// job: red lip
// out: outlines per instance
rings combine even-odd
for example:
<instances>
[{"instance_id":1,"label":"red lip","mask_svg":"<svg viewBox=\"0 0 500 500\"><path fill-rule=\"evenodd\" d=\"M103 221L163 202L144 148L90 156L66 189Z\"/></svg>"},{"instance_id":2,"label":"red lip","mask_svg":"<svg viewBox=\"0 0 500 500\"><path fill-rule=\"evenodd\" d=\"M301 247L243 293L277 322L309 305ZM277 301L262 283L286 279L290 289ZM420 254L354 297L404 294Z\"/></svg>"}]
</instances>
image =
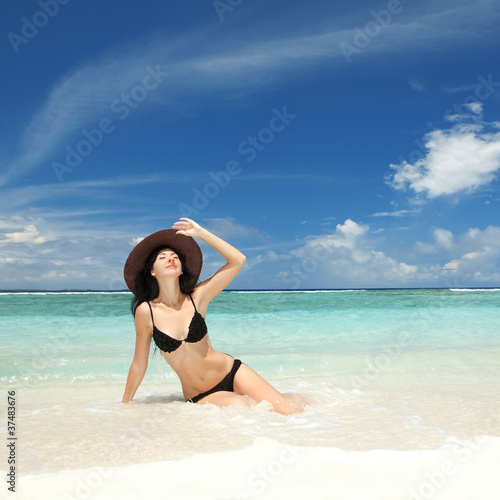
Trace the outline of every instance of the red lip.
<instances>
[{"instance_id":1,"label":"red lip","mask_svg":"<svg viewBox=\"0 0 500 500\"><path fill-rule=\"evenodd\" d=\"M176 268L177 267L173 264L170 265L166 267L168 268L172 267Z\"/></svg>"}]
</instances>

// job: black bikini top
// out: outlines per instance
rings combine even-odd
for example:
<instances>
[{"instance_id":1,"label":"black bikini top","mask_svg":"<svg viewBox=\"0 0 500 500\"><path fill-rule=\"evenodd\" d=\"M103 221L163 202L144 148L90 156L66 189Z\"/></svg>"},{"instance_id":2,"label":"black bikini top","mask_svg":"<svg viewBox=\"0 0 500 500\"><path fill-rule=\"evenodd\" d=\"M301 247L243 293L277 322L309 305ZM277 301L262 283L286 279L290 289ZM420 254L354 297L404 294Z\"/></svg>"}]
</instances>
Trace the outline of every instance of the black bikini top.
<instances>
[{"instance_id":1,"label":"black bikini top","mask_svg":"<svg viewBox=\"0 0 500 500\"><path fill-rule=\"evenodd\" d=\"M201 341L206 335L208 331L205 321L202 315L198 312L190 294L190 298L195 310L195 312L188 328L188 333L185 339L183 341L176 339L161 331L154 325L153 312L150 304L148 303L150 309L153 326L153 338L156 345L161 351L170 353L178 349L184 342L193 343Z\"/></svg>"}]
</instances>

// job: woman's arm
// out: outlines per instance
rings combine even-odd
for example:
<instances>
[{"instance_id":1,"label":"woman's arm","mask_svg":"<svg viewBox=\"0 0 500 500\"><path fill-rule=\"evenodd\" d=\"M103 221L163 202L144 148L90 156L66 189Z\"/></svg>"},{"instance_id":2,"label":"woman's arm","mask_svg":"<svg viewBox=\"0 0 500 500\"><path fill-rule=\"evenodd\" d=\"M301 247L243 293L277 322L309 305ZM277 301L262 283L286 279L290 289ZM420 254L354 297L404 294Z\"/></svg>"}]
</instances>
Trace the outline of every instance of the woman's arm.
<instances>
[{"instance_id":1,"label":"woman's arm","mask_svg":"<svg viewBox=\"0 0 500 500\"><path fill-rule=\"evenodd\" d=\"M137 307L135 316L136 338L135 353L129 372L125 390L122 402L127 403L132 400L146 372L148 364L148 359L152 335L152 323L148 305L144 302Z\"/></svg>"},{"instance_id":2,"label":"woman's arm","mask_svg":"<svg viewBox=\"0 0 500 500\"><path fill-rule=\"evenodd\" d=\"M180 221L175 223L173 227L181 234L200 238L220 253L228 262L221 268L210 278L206 280L197 287L197 291L199 294L199 303L203 302L206 306L219 293L226 288L228 284L232 281L242 267L246 259L245 255L231 245L202 227L191 219L181 217Z\"/></svg>"}]
</instances>

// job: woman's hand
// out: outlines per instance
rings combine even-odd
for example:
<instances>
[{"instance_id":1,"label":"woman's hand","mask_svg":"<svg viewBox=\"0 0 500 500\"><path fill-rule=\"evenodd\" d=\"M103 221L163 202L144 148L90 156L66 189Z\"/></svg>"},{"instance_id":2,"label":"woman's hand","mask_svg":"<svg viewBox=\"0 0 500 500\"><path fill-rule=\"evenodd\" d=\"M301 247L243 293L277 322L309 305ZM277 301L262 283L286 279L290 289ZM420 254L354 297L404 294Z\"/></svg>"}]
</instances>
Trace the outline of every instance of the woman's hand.
<instances>
[{"instance_id":1,"label":"woman's hand","mask_svg":"<svg viewBox=\"0 0 500 500\"><path fill-rule=\"evenodd\" d=\"M194 221L188 218L182 217L181 216L180 220L173 225L173 228L178 230L176 234L180 234L193 237L200 237L203 230L201 226Z\"/></svg>"},{"instance_id":2,"label":"woman's hand","mask_svg":"<svg viewBox=\"0 0 500 500\"><path fill-rule=\"evenodd\" d=\"M177 234L192 236L196 236L220 253L228 262L222 267L210 278L196 286L199 308L206 308L209 302L219 293L224 290L237 274L245 262L246 258L240 251L198 224L189 218L183 217L172 226L177 230Z\"/></svg>"}]
</instances>

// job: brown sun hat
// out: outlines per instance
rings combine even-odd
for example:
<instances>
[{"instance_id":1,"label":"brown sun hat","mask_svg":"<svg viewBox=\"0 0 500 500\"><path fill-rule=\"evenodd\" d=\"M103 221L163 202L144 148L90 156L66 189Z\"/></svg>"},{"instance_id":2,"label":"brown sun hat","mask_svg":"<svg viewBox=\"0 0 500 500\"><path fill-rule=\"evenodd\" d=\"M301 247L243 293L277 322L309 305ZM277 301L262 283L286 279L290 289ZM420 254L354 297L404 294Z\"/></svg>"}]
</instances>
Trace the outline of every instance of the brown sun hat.
<instances>
[{"instance_id":1,"label":"brown sun hat","mask_svg":"<svg viewBox=\"0 0 500 500\"><path fill-rule=\"evenodd\" d=\"M176 229L165 229L152 234L144 239L134 247L127 260L124 267L124 275L125 281L130 291L135 294L135 283L136 277L144 268L145 262L152 251L160 247L168 247L175 251L181 252L185 257L186 262L185 267L190 271L196 282L201 272L203 260L201 249L192 237L178 234Z\"/></svg>"}]
</instances>

